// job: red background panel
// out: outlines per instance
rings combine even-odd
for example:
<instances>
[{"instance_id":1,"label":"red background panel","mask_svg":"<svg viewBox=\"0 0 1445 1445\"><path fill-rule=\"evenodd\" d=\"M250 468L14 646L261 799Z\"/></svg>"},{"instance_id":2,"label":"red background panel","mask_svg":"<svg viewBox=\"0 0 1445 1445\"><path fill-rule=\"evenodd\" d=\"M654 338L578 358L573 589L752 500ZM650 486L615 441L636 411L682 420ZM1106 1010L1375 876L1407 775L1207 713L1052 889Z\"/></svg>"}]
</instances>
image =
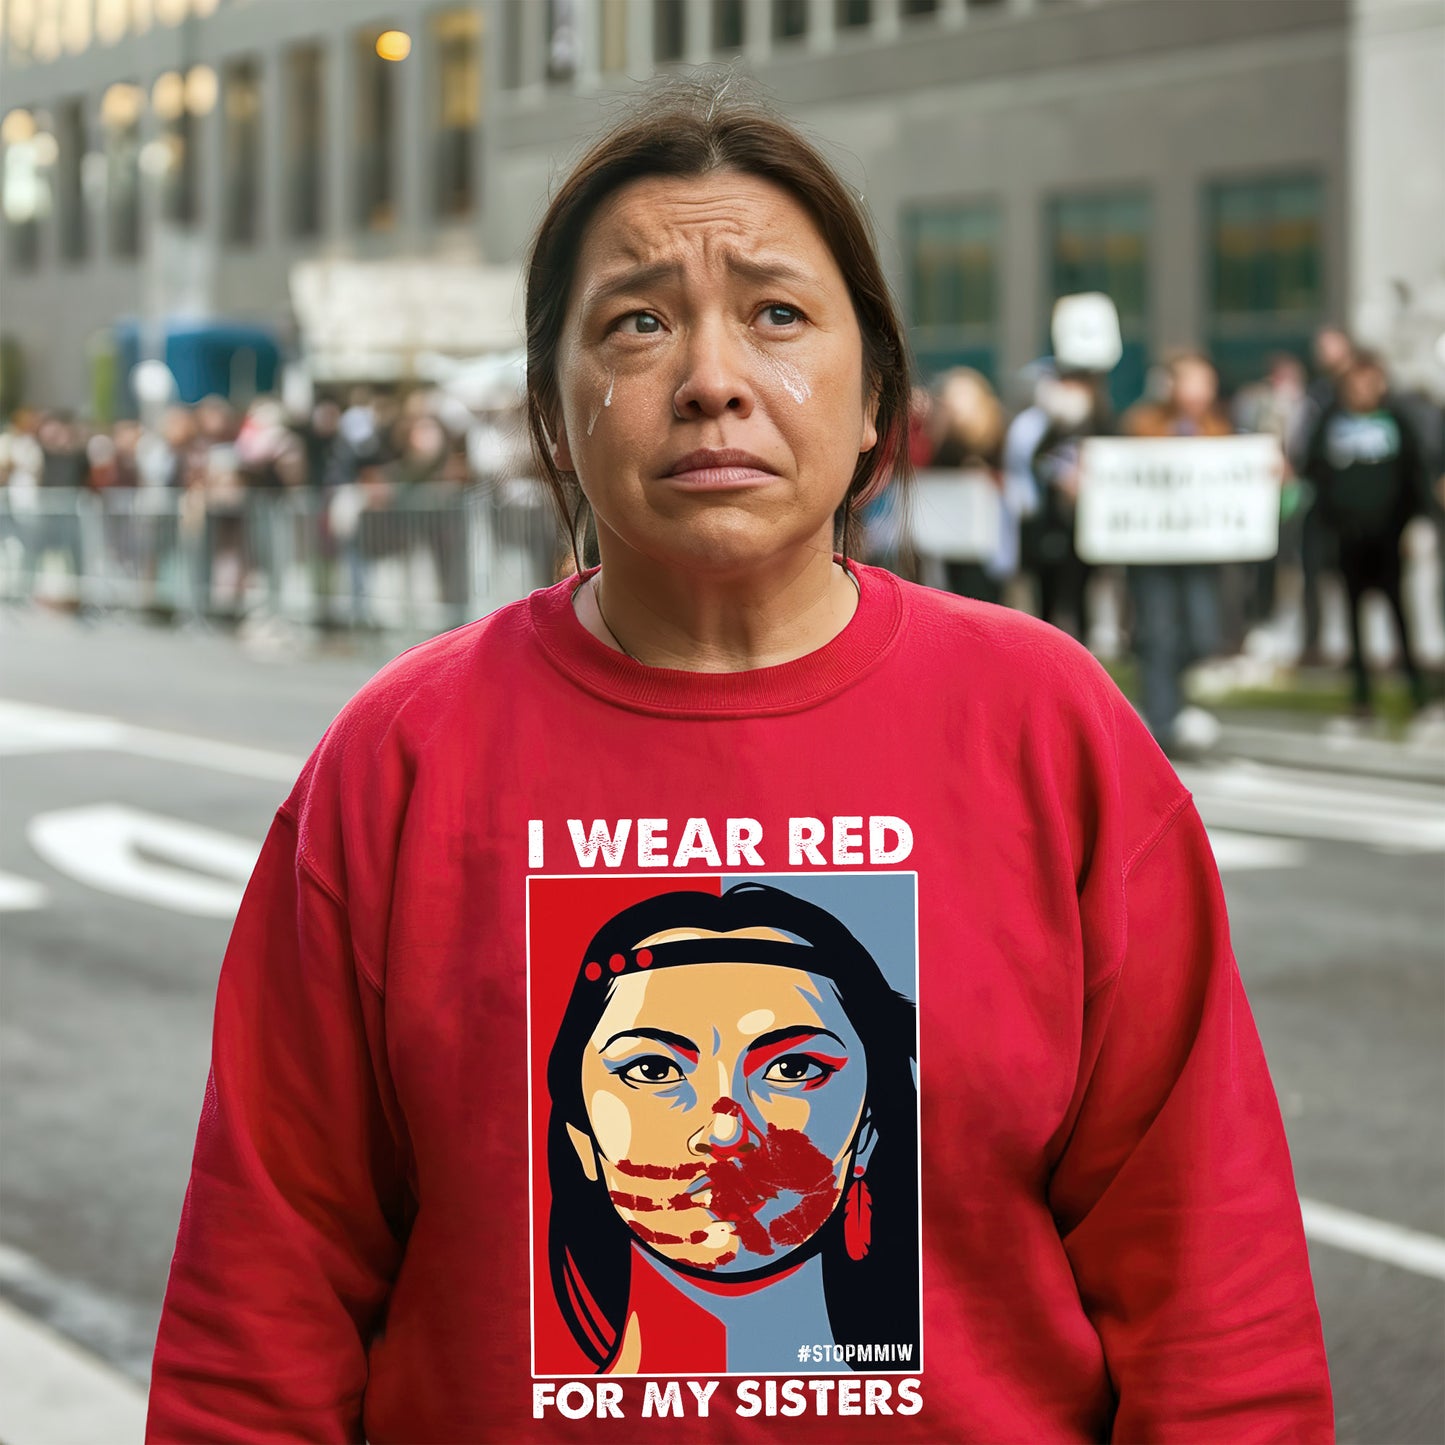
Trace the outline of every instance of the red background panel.
<instances>
[{"instance_id":1,"label":"red background panel","mask_svg":"<svg viewBox=\"0 0 1445 1445\"><path fill-rule=\"evenodd\" d=\"M576 974L586 960L583 955L594 934L610 917L637 902L679 888L721 894L722 875L669 873L649 876L530 877L528 955L531 1051L534 1369L537 1373L585 1376L595 1369L573 1342L553 1299L546 1252L550 1192L547 1174L546 1137L550 1105L546 1081L547 1062Z\"/></svg>"}]
</instances>

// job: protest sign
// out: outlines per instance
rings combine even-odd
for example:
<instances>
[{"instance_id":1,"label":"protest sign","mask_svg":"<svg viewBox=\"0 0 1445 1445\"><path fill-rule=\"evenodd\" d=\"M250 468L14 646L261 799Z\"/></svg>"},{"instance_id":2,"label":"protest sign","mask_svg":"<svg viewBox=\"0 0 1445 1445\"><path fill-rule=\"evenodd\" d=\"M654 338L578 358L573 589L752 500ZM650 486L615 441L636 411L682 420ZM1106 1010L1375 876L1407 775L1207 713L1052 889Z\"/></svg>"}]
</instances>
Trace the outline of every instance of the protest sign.
<instances>
[{"instance_id":1,"label":"protest sign","mask_svg":"<svg viewBox=\"0 0 1445 1445\"><path fill-rule=\"evenodd\" d=\"M1092 438L1083 443L1075 541L1079 556L1090 563L1176 563L1262 560L1277 554L1281 461L1279 445L1273 437L1253 435L1239 437L1134 439Z\"/></svg>"},{"instance_id":2,"label":"protest sign","mask_svg":"<svg viewBox=\"0 0 1445 1445\"><path fill-rule=\"evenodd\" d=\"M1000 533L1000 490L987 471L967 470L926 470L919 473L909 516L909 533L914 548L920 555L951 561L982 561L992 557L998 548Z\"/></svg>"}]
</instances>

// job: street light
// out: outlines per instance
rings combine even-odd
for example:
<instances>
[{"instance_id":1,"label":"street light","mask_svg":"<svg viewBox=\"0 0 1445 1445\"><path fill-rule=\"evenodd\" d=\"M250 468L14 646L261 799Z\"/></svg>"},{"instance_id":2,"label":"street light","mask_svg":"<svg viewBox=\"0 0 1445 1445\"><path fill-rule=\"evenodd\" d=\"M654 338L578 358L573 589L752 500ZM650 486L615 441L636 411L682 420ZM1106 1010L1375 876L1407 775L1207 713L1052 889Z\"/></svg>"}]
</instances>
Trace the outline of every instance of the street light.
<instances>
[{"instance_id":1,"label":"street light","mask_svg":"<svg viewBox=\"0 0 1445 1445\"><path fill-rule=\"evenodd\" d=\"M384 61L399 62L407 58L411 51L412 43L410 36L406 32L395 30L388 30L378 36L375 45L376 54Z\"/></svg>"}]
</instances>

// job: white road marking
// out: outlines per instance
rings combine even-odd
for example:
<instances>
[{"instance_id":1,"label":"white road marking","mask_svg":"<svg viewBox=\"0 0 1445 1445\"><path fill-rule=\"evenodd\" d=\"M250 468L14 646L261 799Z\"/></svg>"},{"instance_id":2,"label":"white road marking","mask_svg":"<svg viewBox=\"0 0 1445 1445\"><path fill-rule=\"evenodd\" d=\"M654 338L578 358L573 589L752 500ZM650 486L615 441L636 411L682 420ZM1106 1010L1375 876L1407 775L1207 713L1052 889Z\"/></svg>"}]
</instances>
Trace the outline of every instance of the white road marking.
<instances>
[{"instance_id":1,"label":"white road marking","mask_svg":"<svg viewBox=\"0 0 1445 1445\"><path fill-rule=\"evenodd\" d=\"M1300 842L1292 839L1238 832L1219 828L1211 828L1207 830L1217 866L1220 871L1253 871L1301 866L1306 860L1309 850Z\"/></svg>"},{"instance_id":2,"label":"white road marking","mask_svg":"<svg viewBox=\"0 0 1445 1445\"><path fill-rule=\"evenodd\" d=\"M294 755L128 724L110 717L80 713L0 699L0 756L83 750L109 750L169 762L181 762L242 776L289 783L295 779L305 760Z\"/></svg>"},{"instance_id":3,"label":"white road marking","mask_svg":"<svg viewBox=\"0 0 1445 1445\"><path fill-rule=\"evenodd\" d=\"M53 868L103 892L202 917L229 918L235 914L261 845L212 829L117 804L99 804L38 814L30 821L26 834L38 854Z\"/></svg>"},{"instance_id":4,"label":"white road marking","mask_svg":"<svg viewBox=\"0 0 1445 1445\"><path fill-rule=\"evenodd\" d=\"M1426 1233L1362 1215L1302 1197L1300 1202L1306 1236L1311 1239L1352 1253L1384 1262L1417 1274L1445 1280L1445 1239Z\"/></svg>"},{"instance_id":5,"label":"white road marking","mask_svg":"<svg viewBox=\"0 0 1445 1445\"><path fill-rule=\"evenodd\" d=\"M0 1437L9 1445L132 1445L139 1445L145 1435L146 1391L106 1363L6 1302L0 1299Z\"/></svg>"},{"instance_id":6,"label":"white road marking","mask_svg":"<svg viewBox=\"0 0 1445 1445\"><path fill-rule=\"evenodd\" d=\"M0 872L0 912L27 911L43 907L49 902L49 894L42 884L5 872Z\"/></svg>"},{"instance_id":7,"label":"white road marking","mask_svg":"<svg viewBox=\"0 0 1445 1445\"><path fill-rule=\"evenodd\" d=\"M1445 852L1445 797L1438 788L1376 778L1362 779L1238 761L1220 765L1179 768L1180 776L1193 793L1200 813L1210 831L1221 828L1299 838L1349 842L1395 852Z\"/></svg>"}]
</instances>

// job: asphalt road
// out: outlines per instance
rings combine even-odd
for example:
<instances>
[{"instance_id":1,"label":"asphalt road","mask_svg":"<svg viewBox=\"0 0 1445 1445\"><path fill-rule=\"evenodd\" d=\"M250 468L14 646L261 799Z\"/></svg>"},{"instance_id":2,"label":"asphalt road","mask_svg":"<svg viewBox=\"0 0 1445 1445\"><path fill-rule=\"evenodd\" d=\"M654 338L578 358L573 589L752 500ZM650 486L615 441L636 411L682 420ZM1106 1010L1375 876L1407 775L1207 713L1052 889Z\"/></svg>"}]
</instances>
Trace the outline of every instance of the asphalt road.
<instances>
[{"instance_id":1,"label":"asphalt road","mask_svg":"<svg viewBox=\"0 0 1445 1445\"><path fill-rule=\"evenodd\" d=\"M65 619L27 613L0 623L0 903L4 964L0 1011L0 1297L144 1382L207 1069L213 991L238 885L299 760L381 657L256 658L221 636L170 633L118 621L87 629ZM1238 954L1285 1112L1302 1197L1348 1214L1317 1217L1311 1251L1334 1376L1341 1441L1434 1445L1445 1438L1445 1141L1441 1127L1445 1089L1445 789L1336 772L1229 762L1188 773L1221 858ZM1427 1235L1391 1245L1390 1224ZM1367 1222L1359 1241L1348 1243L1356 1214Z\"/></svg>"}]
</instances>

